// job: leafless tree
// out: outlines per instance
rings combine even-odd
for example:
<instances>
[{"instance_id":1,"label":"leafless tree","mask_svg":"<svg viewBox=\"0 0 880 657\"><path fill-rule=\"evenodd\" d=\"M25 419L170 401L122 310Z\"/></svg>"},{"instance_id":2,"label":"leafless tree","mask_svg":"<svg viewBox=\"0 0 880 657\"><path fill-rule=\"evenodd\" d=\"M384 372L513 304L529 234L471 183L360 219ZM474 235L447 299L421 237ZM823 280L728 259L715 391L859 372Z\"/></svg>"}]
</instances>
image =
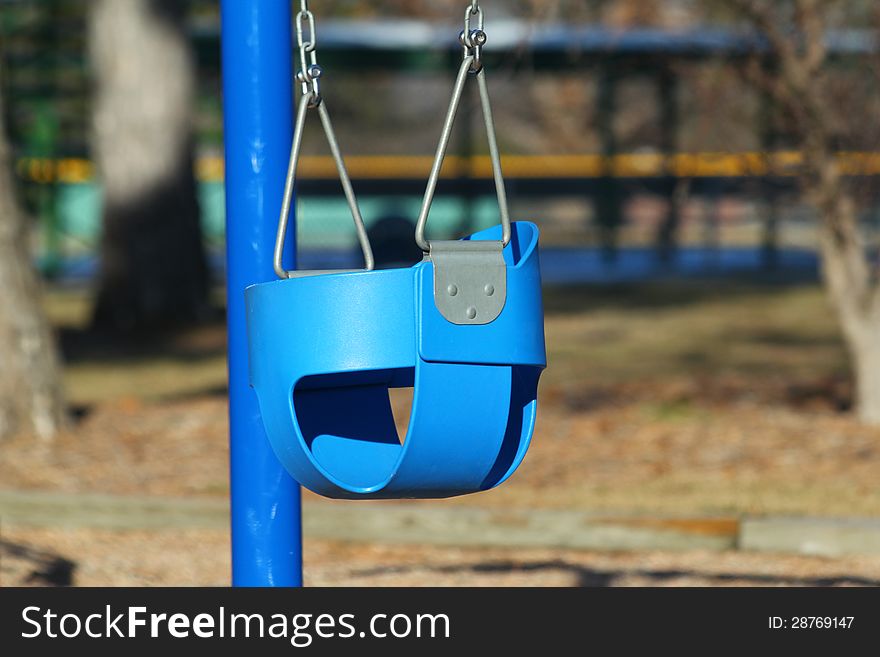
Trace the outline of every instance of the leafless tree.
<instances>
[{"instance_id":1,"label":"leafless tree","mask_svg":"<svg viewBox=\"0 0 880 657\"><path fill-rule=\"evenodd\" d=\"M880 116L853 116L834 90L834 75L829 69L828 32L843 3L832 0L726 0L741 16L753 25L765 41L769 52L762 62L754 60L749 67L749 78L774 100L786 117L786 131L803 153L802 174L803 192L818 214L824 283L837 314L851 356L856 385L856 400L859 417L866 423L880 424L880 293L876 267L870 260L865 237L860 228L856 202L837 153L841 122L880 122Z\"/></svg>"},{"instance_id":2,"label":"leafless tree","mask_svg":"<svg viewBox=\"0 0 880 657\"><path fill-rule=\"evenodd\" d=\"M0 399L0 440L16 434L31 434L44 441L50 440L65 423L65 409L61 388L61 375L53 337L47 318L41 305L39 281L32 267L29 239L25 218L15 199L15 187L11 173L10 150L0 112L0 282Z\"/></svg>"}]
</instances>

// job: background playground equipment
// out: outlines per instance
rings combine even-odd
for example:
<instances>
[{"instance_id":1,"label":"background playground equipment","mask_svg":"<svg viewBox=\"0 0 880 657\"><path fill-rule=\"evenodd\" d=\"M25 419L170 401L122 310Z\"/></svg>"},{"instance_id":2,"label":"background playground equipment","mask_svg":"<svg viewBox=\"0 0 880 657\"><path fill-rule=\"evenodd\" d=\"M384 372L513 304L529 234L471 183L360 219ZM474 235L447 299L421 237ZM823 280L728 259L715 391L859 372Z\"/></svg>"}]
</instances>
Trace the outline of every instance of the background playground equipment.
<instances>
[{"instance_id":1,"label":"background playground equipment","mask_svg":"<svg viewBox=\"0 0 880 657\"><path fill-rule=\"evenodd\" d=\"M760 41L728 25L672 30L650 27L620 32L601 25L539 24L505 18L494 24L486 61L498 73L493 90L504 99L518 98L534 76L554 85L567 79L584 98L595 97L594 117L584 119L582 130L592 144L571 153L548 143L539 151L519 143L510 120L522 107L509 101L498 119L506 147L505 168L521 215L542 217L542 246L592 247L606 232L595 221L622 226L613 247L629 258L628 248L649 247L651 238L634 226L627 205L635 195L674 199L674 190L686 184L689 198L708 207L698 227L689 228L689 210L671 202L666 220L671 226L682 220L679 247L718 250L748 248L759 266L787 268L792 251L812 243L810 212L796 203L795 178L800 157L776 124L767 123L770 100L726 83L733 67L753 54ZM83 280L94 274L100 228L101 184L92 174L87 141L90 97L89 67L83 3L13 3L4 9L4 90L9 105L8 122L26 204L39 222L38 259L45 274ZM334 105L341 109L359 102L362 85L379 85L383 95L394 91L405 75L423 79L430 94L446 86L445 74L460 57L460 48L448 26L421 21L322 20L321 35L322 62L334 70ZM214 3L198 1L188 27L199 64L198 138L201 152L197 165L203 231L217 278L223 276L224 214L219 42L220 24ZM414 128L405 116L395 116L396 147L385 152L376 142L391 139L388 126L372 126L367 146L344 135L353 155L347 159L368 230L388 216L413 216L431 158L412 147ZM350 267L356 251L331 158L312 155L307 145L302 164L302 211L298 219L301 263L310 268ZM490 160L464 138L446 161L431 222L438 234L451 238L487 229L494 220ZM828 46L842 72L864 69L877 47L865 30L844 29L831 33ZM696 129L710 120L729 127L738 123L727 111L740 106L710 94L720 105L702 102L699 87L708 75L757 108L733 139ZM846 172L854 176L877 176L879 158L859 143L841 143ZM732 223L717 218L719 205L727 195L765 199ZM645 127L633 138L615 117L632 113L634 104L641 108ZM866 231L876 213L876 194L864 183ZM577 217L576 227L566 223L572 211ZM712 272L711 254L701 272ZM594 253L580 253L579 258L594 260ZM414 32L433 44L428 50Z\"/></svg>"}]
</instances>

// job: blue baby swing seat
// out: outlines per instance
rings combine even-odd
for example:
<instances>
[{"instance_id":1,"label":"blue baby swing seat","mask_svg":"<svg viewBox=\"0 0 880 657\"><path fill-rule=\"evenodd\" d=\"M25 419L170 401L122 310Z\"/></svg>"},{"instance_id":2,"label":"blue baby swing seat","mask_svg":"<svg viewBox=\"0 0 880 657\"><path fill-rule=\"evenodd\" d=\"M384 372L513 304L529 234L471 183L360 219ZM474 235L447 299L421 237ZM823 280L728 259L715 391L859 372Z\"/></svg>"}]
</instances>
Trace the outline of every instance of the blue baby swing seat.
<instances>
[{"instance_id":1,"label":"blue baby swing seat","mask_svg":"<svg viewBox=\"0 0 880 657\"><path fill-rule=\"evenodd\" d=\"M279 459L297 481L314 492L333 498L398 498L447 497L489 489L505 481L522 461L534 430L538 378L545 365L537 228L531 223L513 223L512 239L504 251L508 291L505 308L493 322L481 325L454 325L440 315L433 298L433 263L424 261L409 269L331 274L254 285L246 291L252 384L257 394L268 437ZM402 445L397 433L389 399L389 387L414 387L409 429ZM500 226L472 236L471 240L498 240Z\"/></svg>"},{"instance_id":2,"label":"blue baby swing seat","mask_svg":"<svg viewBox=\"0 0 880 657\"><path fill-rule=\"evenodd\" d=\"M417 228L416 239L426 252L425 259L411 268L373 271L371 249L324 103L306 75L299 105L275 253L275 270L283 280L251 286L246 290L250 375L269 440L279 460L300 484L323 496L348 499L441 498L490 489L505 481L522 462L535 428L538 378L546 365L537 226L509 220L486 85L478 48L467 45ZM288 272L280 265L306 113L317 107L351 209L366 262L366 270L351 272ZM462 89L470 74L477 77L490 144L502 223L457 242L426 242L424 229ZM389 388L413 387L413 403L405 440L398 437L389 397Z\"/></svg>"}]
</instances>

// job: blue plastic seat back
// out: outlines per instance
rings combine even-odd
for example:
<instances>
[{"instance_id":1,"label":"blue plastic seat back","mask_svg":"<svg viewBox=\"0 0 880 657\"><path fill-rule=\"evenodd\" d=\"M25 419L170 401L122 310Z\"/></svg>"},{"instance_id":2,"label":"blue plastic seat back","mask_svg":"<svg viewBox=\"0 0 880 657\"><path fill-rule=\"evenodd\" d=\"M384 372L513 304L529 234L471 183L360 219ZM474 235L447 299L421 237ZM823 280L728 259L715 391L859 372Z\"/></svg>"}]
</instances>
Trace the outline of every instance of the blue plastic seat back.
<instances>
[{"instance_id":1,"label":"blue plastic seat back","mask_svg":"<svg viewBox=\"0 0 880 657\"><path fill-rule=\"evenodd\" d=\"M340 498L448 497L492 488L508 478L523 459L534 429L539 375L546 363L538 254L538 230L532 223L514 223L512 240L504 250L507 278L507 299L500 316L487 325L456 325L442 318L433 301L433 264L425 261L409 269L332 274L286 280L252 286L246 291L251 375L266 429L276 455L299 483L322 495ZM402 441L397 433L389 399L388 388L412 387L414 391L408 431ZM474 240L500 240L500 226L470 237Z\"/></svg>"}]
</instances>

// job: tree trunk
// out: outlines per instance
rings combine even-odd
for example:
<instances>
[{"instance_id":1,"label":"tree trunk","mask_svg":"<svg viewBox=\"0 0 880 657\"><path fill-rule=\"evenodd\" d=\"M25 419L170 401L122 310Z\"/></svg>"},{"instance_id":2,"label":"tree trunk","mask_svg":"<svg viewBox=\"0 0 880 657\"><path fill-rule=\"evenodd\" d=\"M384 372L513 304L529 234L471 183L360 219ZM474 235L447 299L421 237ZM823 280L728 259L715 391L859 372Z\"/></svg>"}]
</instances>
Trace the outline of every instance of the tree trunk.
<instances>
[{"instance_id":1,"label":"tree trunk","mask_svg":"<svg viewBox=\"0 0 880 657\"><path fill-rule=\"evenodd\" d=\"M860 229L855 200L845 183L836 151L842 122L857 126L859 131L849 136L863 138L861 131L869 117L855 113L860 109L843 107L827 83L836 74L828 68L827 30L838 20L832 17L837 8L820 0L798 0L790 4L762 2L755 0L727 0L741 15L752 23L766 40L774 60L771 65L752 66L752 77L780 108L785 110L788 129L797 139L804 156L801 181L809 199L818 214L823 281L836 311L849 352L855 381L855 406L860 419L867 424L880 425L880 286L877 281L877 267L869 259L865 241Z\"/></svg>"},{"instance_id":2,"label":"tree trunk","mask_svg":"<svg viewBox=\"0 0 880 657\"><path fill-rule=\"evenodd\" d=\"M870 268L865 255L866 250L859 228L855 202L845 188L842 176L832 155L819 152L808 147L805 151L815 175L811 177L810 197L819 214L823 281L836 311L852 363L855 388L854 401L859 419L866 424L880 425L880 300L871 284Z\"/></svg>"},{"instance_id":3,"label":"tree trunk","mask_svg":"<svg viewBox=\"0 0 880 657\"><path fill-rule=\"evenodd\" d=\"M194 163L194 143L192 113L196 78L195 65L185 28L185 3L177 0L93 0L90 8L90 50L96 76L93 150L104 187L104 208L100 279L94 321L98 328L133 330L190 321L199 317L207 305L208 277L200 230Z\"/></svg>"},{"instance_id":4,"label":"tree trunk","mask_svg":"<svg viewBox=\"0 0 880 657\"><path fill-rule=\"evenodd\" d=\"M49 440L65 423L65 411L61 391L59 366L52 333L40 302L39 283L32 266L27 227L22 213L15 200L15 189L11 173L10 153L6 137L5 127L0 119L0 440L17 433L30 433L44 441Z\"/></svg>"},{"instance_id":5,"label":"tree trunk","mask_svg":"<svg viewBox=\"0 0 880 657\"><path fill-rule=\"evenodd\" d=\"M854 360L856 369L856 384L855 397L859 418L863 423L875 426L880 426L880 337L872 336L872 339L867 341L859 347L857 355Z\"/></svg>"}]
</instances>

